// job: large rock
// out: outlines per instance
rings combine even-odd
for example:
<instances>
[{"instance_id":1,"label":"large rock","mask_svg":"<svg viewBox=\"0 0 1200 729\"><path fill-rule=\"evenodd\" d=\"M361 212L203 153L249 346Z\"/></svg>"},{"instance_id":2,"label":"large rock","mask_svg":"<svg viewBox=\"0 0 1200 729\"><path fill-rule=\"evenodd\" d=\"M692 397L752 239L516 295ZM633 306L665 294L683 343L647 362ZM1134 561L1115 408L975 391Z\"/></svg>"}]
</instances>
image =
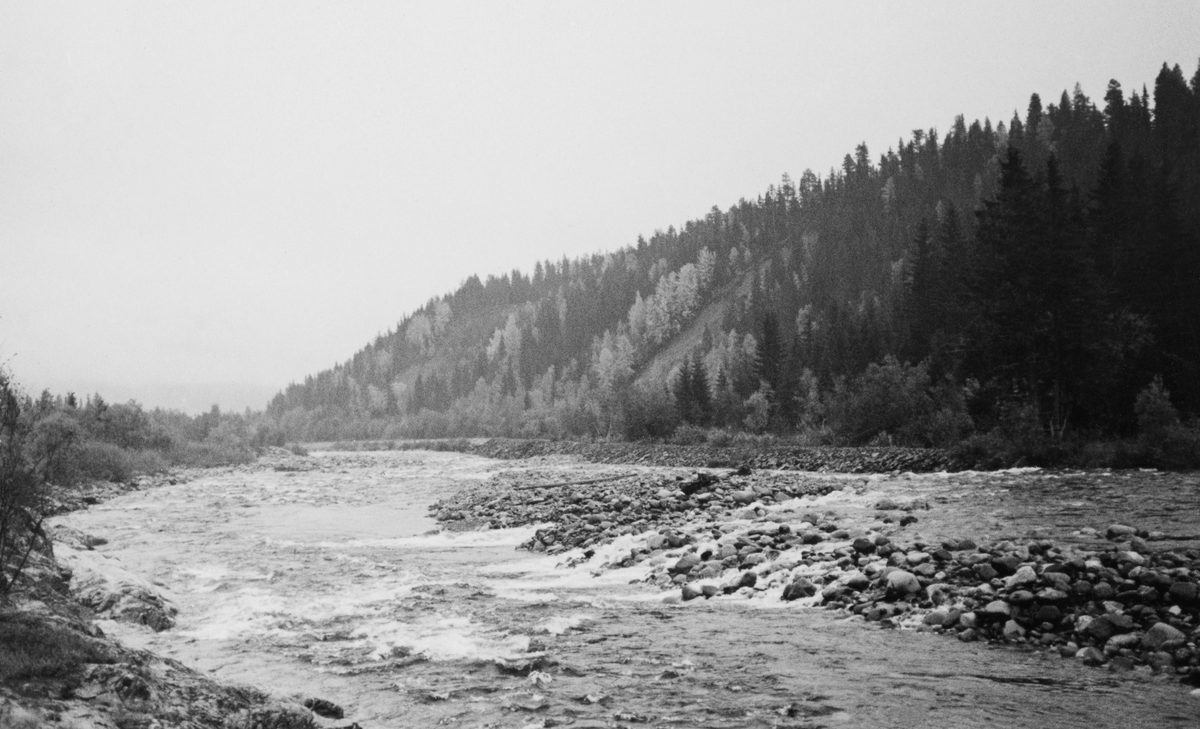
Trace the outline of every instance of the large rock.
<instances>
[{"instance_id":1,"label":"large rock","mask_svg":"<svg viewBox=\"0 0 1200 729\"><path fill-rule=\"evenodd\" d=\"M1116 524L1112 524L1106 531L1106 538L1110 540L1116 540L1136 536L1138 530L1134 527L1126 525Z\"/></svg>"},{"instance_id":2,"label":"large rock","mask_svg":"<svg viewBox=\"0 0 1200 729\"><path fill-rule=\"evenodd\" d=\"M1170 586L1168 594L1171 601L1183 605L1194 605L1200 602L1200 587L1196 583L1180 581L1174 583Z\"/></svg>"},{"instance_id":3,"label":"large rock","mask_svg":"<svg viewBox=\"0 0 1200 729\"><path fill-rule=\"evenodd\" d=\"M1014 641L1025 636L1025 630L1015 621L1010 619L1005 624L1002 630L1003 637L1007 640Z\"/></svg>"},{"instance_id":4,"label":"large rock","mask_svg":"<svg viewBox=\"0 0 1200 729\"><path fill-rule=\"evenodd\" d=\"M143 578L127 570L118 560L90 550L81 551L60 544L55 556L73 572L69 587L78 601L91 608L100 616L122 621L147 625L157 632L174 627L177 608L156 587Z\"/></svg>"},{"instance_id":5,"label":"large rock","mask_svg":"<svg viewBox=\"0 0 1200 729\"><path fill-rule=\"evenodd\" d=\"M1160 622L1152 626L1143 637L1141 643L1142 647L1152 650L1156 650L1165 643L1184 640L1186 635L1171 625Z\"/></svg>"},{"instance_id":6,"label":"large rock","mask_svg":"<svg viewBox=\"0 0 1200 729\"><path fill-rule=\"evenodd\" d=\"M1036 584L1038 580L1037 574L1032 567L1026 565L1018 568L1015 573L1006 579L1006 586L1010 589L1028 586Z\"/></svg>"},{"instance_id":7,"label":"large rock","mask_svg":"<svg viewBox=\"0 0 1200 729\"><path fill-rule=\"evenodd\" d=\"M1086 665L1091 666L1101 666L1106 660L1105 655L1095 647L1089 646L1079 650L1076 656L1079 659Z\"/></svg>"},{"instance_id":8,"label":"large rock","mask_svg":"<svg viewBox=\"0 0 1200 729\"><path fill-rule=\"evenodd\" d=\"M796 578L785 588L782 596L784 600L790 601L802 598L811 597L816 594L817 588L810 580L805 577L801 576Z\"/></svg>"},{"instance_id":9,"label":"large rock","mask_svg":"<svg viewBox=\"0 0 1200 729\"><path fill-rule=\"evenodd\" d=\"M986 605L978 614L984 618L996 620L996 619L1007 618L1011 615L1011 606L1006 602L1002 600L993 600Z\"/></svg>"},{"instance_id":10,"label":"large rock","mask_svg":"<svg viewBox=\"0 0 1200 729\"><path fill-rule=\"evenodd\" d=\"M1114 655L1123 649L1133 649L1138 647L1144 637L1136 633L1117 634L1105 641L1104 652L1109 655Z\"/></svg>"},{"instance_id":11,"label":"large rock","mask_svg":"<svg viewBox=\"0 0 1200 729\"><path fill-rule=\"evenodd\" d=\"M920 593L922 588L918 578L910 572L897 569L888 574L886 581L886 594L889 599L901 598Z\"/></svg>"},{"instance_id":12,"label":"large rock","mask_svg":"<svg viewBox=\"0 0 1200 729\"><path fill-rule=\"evenodd\" d=\"M681 556L670 571L680 574L686 574L689 572L701 562L700 556L694 552L690 552Z\"/></svg>"}]
</instances>

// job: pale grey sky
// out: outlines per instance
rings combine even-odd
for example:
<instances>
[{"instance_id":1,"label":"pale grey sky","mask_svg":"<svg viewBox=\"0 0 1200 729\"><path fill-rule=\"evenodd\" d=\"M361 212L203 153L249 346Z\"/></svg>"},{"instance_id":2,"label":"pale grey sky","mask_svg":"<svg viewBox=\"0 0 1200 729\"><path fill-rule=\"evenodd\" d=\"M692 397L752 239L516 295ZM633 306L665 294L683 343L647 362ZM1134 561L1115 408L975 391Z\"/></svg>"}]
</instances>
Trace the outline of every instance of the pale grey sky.
<instances>
[{"instance_id":1,"label":"pale grey sky","mask_svg":"<svg viewBox=\"0 0 1200 729\"><path fill-rule=\"evenodd\" d=\"M1077 82L1098 102L1110 77L1130 90L1152 82L1164 60L1193 74L1200 54L1200 3L1037 2L723 3L644 2L304 3L19 2L0 1L0 358L28 390L101 391L111 400L135 398L149 406L261 408L275 390L344 359L429 299L452 290L468 275L531 269L535 261L616 249L652 232L761 193L784 173L825 172L863 140L876 157L915 128L948 128L956 114L1007 121L1035 90L1049 103Z\"/></svg>"}]
</instances>

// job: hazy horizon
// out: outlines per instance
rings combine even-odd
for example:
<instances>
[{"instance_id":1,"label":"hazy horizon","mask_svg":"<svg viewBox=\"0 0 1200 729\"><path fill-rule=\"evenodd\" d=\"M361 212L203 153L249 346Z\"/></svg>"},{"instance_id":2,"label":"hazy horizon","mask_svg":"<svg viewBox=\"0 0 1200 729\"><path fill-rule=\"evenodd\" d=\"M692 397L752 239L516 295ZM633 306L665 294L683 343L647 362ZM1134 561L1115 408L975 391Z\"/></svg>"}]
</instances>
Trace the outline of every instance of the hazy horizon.
<instances>
[{"instance_id":1,"label":"hazy horizon","mask_svg":"<svg viewBox=\"0 0 1200 729\"><path fill-rule=\"evenodd\" d=\"M956 115L1007 123L1035 91L1049 104L1078 82L1095 102L1113 77L1129 92L1151 86L1162 63L1179 64L1190 79L1200 56L1200 4L1016 3L967 11L958 3L855 3L844 6L528 2L511 5L305 5L9 4L0 9L0 237L7 276L0 288L0 359L27 391L73 392L187 410L262 408L274 391L345 359L431 298L450 292L469 276L531 270L536 261L604 252L760 193L787 172L795 179L807 167L822 175L865 140L874 159L916 128L947 130Z\"/></svg>"}]
</instances>

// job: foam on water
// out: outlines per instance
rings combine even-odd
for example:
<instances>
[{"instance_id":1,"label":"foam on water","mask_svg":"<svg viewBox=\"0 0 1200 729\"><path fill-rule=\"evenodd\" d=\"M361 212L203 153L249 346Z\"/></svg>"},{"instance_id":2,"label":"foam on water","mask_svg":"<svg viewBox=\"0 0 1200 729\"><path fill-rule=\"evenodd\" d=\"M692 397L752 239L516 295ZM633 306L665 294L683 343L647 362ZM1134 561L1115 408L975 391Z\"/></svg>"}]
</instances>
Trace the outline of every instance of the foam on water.
<instances>
[{"instance_id":1,"label":"foam on water","mask_svg":"<svg viewBox=\"0 0 1200 729\"><path fill-rule=\"evenodd\" d=\"M436 661L471 659L476 660L511 660L527 652L530 644L529 636L491 629L466 617L449 616L415 622L390 621L366 625L354 631L351 636L364 639L375 647L370 657L379 660L399 652L420 655Z\"/></svg>"},{"instance_id":2,"label":"foam on water","mask_svg":"<svg viewBox=\"0 0 1200 729\"><path fill-rule=\"evenodd\" d=\"M414 536L390 538L356 539L341 541L328 541L314 542L311 546L336 549L378 548L413 549L458 549L466 547L515 547L533 538L538 530L546 528L549 524L536 525L480 531L439 531L435 533Z\"/></svg>"}]
</instances>

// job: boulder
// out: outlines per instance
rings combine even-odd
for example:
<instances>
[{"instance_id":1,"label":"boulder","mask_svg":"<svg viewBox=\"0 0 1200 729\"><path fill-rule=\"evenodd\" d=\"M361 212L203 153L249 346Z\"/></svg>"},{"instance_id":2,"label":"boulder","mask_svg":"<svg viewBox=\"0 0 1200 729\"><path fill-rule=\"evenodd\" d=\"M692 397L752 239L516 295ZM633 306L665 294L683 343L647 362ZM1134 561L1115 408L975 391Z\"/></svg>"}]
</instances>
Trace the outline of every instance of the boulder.
<instances>
[{"instance_id":1,"label":"boulder","mask_svg":"<svg viewBox=\"0 0 1200 729\"><path fill-rule=\"evenodd\" d=\"M1018 568L1011 576L1006 579L1006 586L1010 589L1037 584L1038 579L1037 575L1031 566L1026 565Z\"/></svg>"},{"instance_id":2,"label":"boulder","mask_svg":"<svg viewBox=\"0 0 1200 729\"><path fill-rule=\"evenodd\" d=\"M1025 637L1025 629L1020 626L1016 621L1010 619L1005 624L1002 630L1002 635L1007 640L1012 641Z\"/></svg>"},{"instance_id":3,"label":"boulder","mask_svg":"<svg viewBox=\"0 0 1200 729\"><path fill-rule=\"evenodd\" d=\"M1079 650L1075 657L1079 659L1087 666L1101 666L1105 661L1105 655L1095 647L1089 646Z\"/></svg>"},{"instance_id":4,"label":"boulder","mask_svg":"<svg viewBox=\"0 0 1200 729\"><path fill-rule=\"evenodd\" d=\"M1181 581L1177 581L1170 585L1168 592L1170 601L1182 605L1191 606L1200 602L1200 587L1196 583Z\"/></svg>"},{"instance_id":5,"label":"boulder","mask_svg":"<svg viewBox=\"0 0 1200 729\"><path fill-rule=\"evenodd\" d=\"M686 574L689 572L701 562L700 556L694 552L689 552L680 557L672 567L671 571L678 574Z\"/></svg>"},{"instance_id":6,"label":"boulder","mask_svg":"<svg viewBox=\"0 0 1200 729\"><path fill-rule=\"evenodd\" d=\"M909 572L897 569L888 574L886 580L886 594L889 599L901 598L920 593L922 588L920 583L916 576Z\"/></svg>"},{"instance_id":7,"label":"boulder","mask_svg":"<svg viewBox=\"0 0 1200 729\"><path fill-rule=\"evenodd\" d=\"M1011 609L1010 604L1002 600L993 600L986 605L978 614L985 618L992 619L1008 618L1011 614Z\"/></svg>"},{"instance_id":8,"label":"boulder","mask_svg":"<svg viewBox=\"0 0 1200 729\"><path fill-rule=\"evenodd\" d=\"M794 579L790 584L785 587L782 598L788 601L806 597L811 597L816 594L817 588L808 578L801 576Z\"/></svg>"},{"instance_id":9,"label":"boulder","mask_svg":"<svg viewBox=\"0 0 1200 729\"><path fill-rule=\"evenodd\" d=\"M1185 639L1185 635L1176 628L1166 623L1159 622L1152 626L1143 637L1141 643L1142 647L1151 650L1158 650L1164 643L1176 641L1181 641Z\"/></svg>"},{"instance_id":10,"label":"boulder","mask_svg":"<svg viewBox=\"0 0 1200 729\"><path fill-rule=\"evenodd\" d=\"M1105 642L1104 651L1107 655L1115 655L1123 649L1134 649L1138 647L1142 640L1143 636L1137 633L1128 633L1122 634L1114 635Z\"/></svg>"},{"instance_id":11,"label":"boulder","mask_svg":"<svg viewBox=\"0 0 1200 729\"><path fill-rule=\"evenodd\" d=\"M1128 538L1132 536L1136 536L1138 530L1134 527L1126 525L1116 524L1112 524L1106 531L1106 538L1110 540L1118 540L1124 538Z\"/></svg>"}]
</instances>

